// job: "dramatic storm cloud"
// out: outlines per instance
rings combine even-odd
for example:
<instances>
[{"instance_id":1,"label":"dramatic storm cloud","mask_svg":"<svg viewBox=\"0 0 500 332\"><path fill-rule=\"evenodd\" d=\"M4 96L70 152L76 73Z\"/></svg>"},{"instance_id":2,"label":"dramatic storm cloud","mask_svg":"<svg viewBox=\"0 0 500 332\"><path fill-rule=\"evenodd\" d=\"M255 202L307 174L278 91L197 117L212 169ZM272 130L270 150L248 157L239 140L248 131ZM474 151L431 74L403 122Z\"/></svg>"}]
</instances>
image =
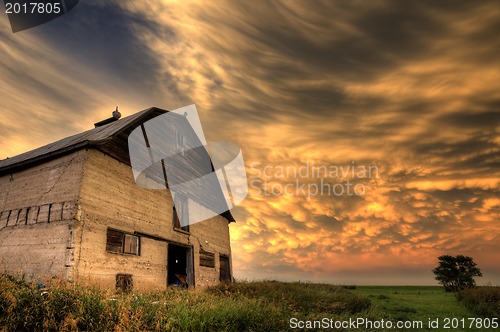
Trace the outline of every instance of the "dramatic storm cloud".
<instances>
[{"instance_id":1,"label":"dramatic storm cloud","mask_svg":"<svg viewBox=\"0 0 500 332\"><path fill-rule=\"evenodd\" d=\"M238 223L230 225L236 278L273 278L368 284L434 284L431 271L439 254L462 254L472 256L483 270L482 283L500 284L500 222L499 218L500 148L500 4L496 1L299 1L269 2L223 1L200 3L193 1L87 1L67 14L42 26L12 35L6 16L0 23L0 140L0 158L11 156L92 127L92 123L107 117L117 104L125 116L153 105L169 109L196 103L208 141L236 141L242 148L248 170L250 192L245 202L233 211ZM325 173L321 176L291 172L300 169L345 169L374 166L378 171L370 176ZM363 195L339 193L347 181L363 189ZM315 192L317 188L337 188L337 193ZM276 172L285 167L289 172Z\"/></svg>"}]
</instances>

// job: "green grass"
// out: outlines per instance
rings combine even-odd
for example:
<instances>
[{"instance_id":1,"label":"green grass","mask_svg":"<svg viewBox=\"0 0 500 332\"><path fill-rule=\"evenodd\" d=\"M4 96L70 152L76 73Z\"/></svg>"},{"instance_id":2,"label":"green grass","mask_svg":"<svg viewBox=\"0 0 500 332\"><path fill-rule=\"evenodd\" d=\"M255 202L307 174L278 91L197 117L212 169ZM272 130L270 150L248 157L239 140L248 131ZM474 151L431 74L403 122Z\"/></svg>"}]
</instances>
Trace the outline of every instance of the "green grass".
<instances>
[{"instance_id":1,"label":"green grass","mask_svg":"<svg viewBox=\"0 0 500 332\"><path fill-rule=\"evenodd\" d=\"M470 310L457 301L456 293L449 292L445 292L443 287L433 286L359 286L352 292L366 297L371 300L372 305L370 311L378 316L393 320L419 320L424 322L424 328L428 325L429 318L434 319L439 318L441 328L444 323L444 318L452 318L465 319L466 329L447 329L455 331L484 331L484 329L468 328L469 321L466 319L481 317L481 315Z\"/></svg>"},{"instance_id":2,"label":"green grass","mask_svg":"<svg viewBox=\"0 0 500 332\"><path fill-rule=\"evenodd\" d=\"M479 317L478 311L470 311L464 304L473 309L498 309L498 287L462 293L462 302L458 302L454 294L445 292L441 287L347 287L323 284L299 283L287 283L272 281L250 282L240 282L229 285L223 284L209 288L192 290L170 289L164 291L136 292L121 295L101 289L79 286L53 278L45 283L46 289L39 289L36 284L0 274L0 331L75 331L79 330L106 331L280 331L289 330L289 322L292 317L305 321L327 318L339 321L360 318L365 318L372 321L389 320L394 322L404 320L421 320L426 328L429 318L441 320L441 328L445 317L460 318ZM348 329L344 331L371 331L368 329ZM480 331L485 329L463 329L469 331ZM449 329L449 331L462 331L459 329Z\"/></svg>"},{"instance_id":3,"label":"green grass","mask_svg":"<svg viewBox=\"0 0 500 332\"><path fill-rule=\"evenodd\" d=\"M296 317L303 319L314 319L319 316L352 315L369 307L370 301L337 286L266 281L260 282L245 282L228 285L221 285L203 290L168 289L164 291L138 292L119 295L95 288L77 286L70 283L54 279L46 283L46 290L39 289L35 284L0 274L0 331L63 331L80 330L103 331L139 331L150 330L173 331L278 331L287 330L289 318Z\"/></svg>"},{"instance_id":4,"label":"green grass","mask_svg":"<svg viewBox=\"0 0 500 332\"><path fill-rule=\"evenodd\" d=\"M322 317L326 315L337 314L353 314L364 311L370 307L370 301L364 297L355 295L341 287L333 285L324 284L302 283L286 283L275 281L266 281L262 282L246 282L227 285L222 284L209 289L210 293L227 294L235 299L243 297L264 301L271 304L275 307L281 307L296 316L308 317L309 316L318 316Z\"/></svg>"}]
</instances>

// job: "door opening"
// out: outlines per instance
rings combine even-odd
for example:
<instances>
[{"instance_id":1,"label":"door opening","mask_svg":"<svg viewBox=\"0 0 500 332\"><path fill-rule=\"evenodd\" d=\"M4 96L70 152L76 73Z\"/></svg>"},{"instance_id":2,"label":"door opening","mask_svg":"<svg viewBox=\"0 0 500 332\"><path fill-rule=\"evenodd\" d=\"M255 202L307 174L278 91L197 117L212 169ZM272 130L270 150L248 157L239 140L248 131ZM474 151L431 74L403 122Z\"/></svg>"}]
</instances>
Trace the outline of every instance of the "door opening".
<instances>
[{"instance_id":1,"label":"door opening","mask_svg":"<svg viewBox=\"0 0 500 332\"><path fill-rule=\"evenodd\" d=\"M192 248L186 247L173 244L168 244L168 254L167 277L167 285L169 286L188 287L194 285L193 270Z\"/></svg>"},{"instance_id":2,"label":"door opening","mask_svg":"<svg viewBox=\"0 0 500 332\"><path fill-rule=\"evenodd\" d=\"M220 266L219 270L220 274L220 282L230 282L232 281L231 278L230 268L229 259L227 256L222 256L221 254L220 259Z\"/></svg>"}]
</instances>

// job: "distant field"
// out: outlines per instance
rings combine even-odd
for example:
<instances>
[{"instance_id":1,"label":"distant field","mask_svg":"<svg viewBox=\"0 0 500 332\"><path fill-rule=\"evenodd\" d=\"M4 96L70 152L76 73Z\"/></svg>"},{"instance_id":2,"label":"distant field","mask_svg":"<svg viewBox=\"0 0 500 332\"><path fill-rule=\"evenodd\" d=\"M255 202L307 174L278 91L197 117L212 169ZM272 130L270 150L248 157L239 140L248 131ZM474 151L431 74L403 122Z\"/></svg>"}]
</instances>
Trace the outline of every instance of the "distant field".
<instances>
[{"instance_id":1,"label":"distant field","mask_svg":"<svg viewBox=\"0 0 500 332\"><path fill-rule=\"evenodd\" d=\"M450 327L449 331L489 331L500 330L491 328L487 330L484 326L481 328L469 328L469 324L473 321L467 319L469 318L482 317L473 312L457 301L455 293L445 292L442 287L424 286L359 286L352 292L367 297L371 302L370 312L380 317L385 317L392 320L418 320L424 322L424 327L428 322L429 318L434 319L439 318L440 326L440 331L447 330L444 328L445 318L452 319L465 319L466 328L451 328L453 323L461 325L460 321L449 322ZM497 287L496 289L497 293L500 291ZM479 321L473 323L479 323Z\"/></svg>"},{"instance_id":2,"label":"distant field","mask_svg":"<svg viewBox=\"0 0 500 332\"><path fill-rule=\"evenodd\" d=\"M426 331L429 318L440 319L440 328L432 331L494 331L482 328L476 329L443 328L444 318L461 318L479 317L457 301L454 294L445 292L439 287L358 287L354 289L335 285L304 283L286 283L274 281L244 282L195 290L171 289L164 291L136 292L129 294L115 294L109 291L75 285L64 281L52 279L40 289L40 285L4 275L0 275L0 331L75 331L79 330L106 331L282 331L289 330L292 317L297 327L308 322L345 322L361 319L372 321L422 321ZM475 309L479 303L488 305L479 307L497 312L499 288L479 289L466 297L468 306ZM331 329L335 331L382 331L383 329L354 328L347 325L343 328ZM327 330L320 326L309 330ZM406 330L393 328L399 331Z\"/></svg>"}]
</instances>

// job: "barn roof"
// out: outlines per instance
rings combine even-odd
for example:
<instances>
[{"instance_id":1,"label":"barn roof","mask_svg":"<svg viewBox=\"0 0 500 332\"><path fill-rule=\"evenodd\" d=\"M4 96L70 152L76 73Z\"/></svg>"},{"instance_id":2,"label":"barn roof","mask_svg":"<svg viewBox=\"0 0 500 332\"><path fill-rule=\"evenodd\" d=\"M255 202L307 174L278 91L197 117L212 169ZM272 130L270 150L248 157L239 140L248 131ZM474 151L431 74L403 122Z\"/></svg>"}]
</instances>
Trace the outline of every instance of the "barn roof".
<instances>
[{"instance_id":1,"label":"barn roof","mask_svg":"<svg viewBox=\"0 0 500 332\"><path fill-rule=\"evenodd\" d=\"M158 108L152 107L108 124L71 136L24 153L10 158L5 159L0 161L0 175L7 173L11 173L48 159L51 159L85 147L103 144L115 136L127 129L133 129L139 124L144 121L167 111Z\"/></svg>"},{"instance_id":2,"label":"barn roof","mask_svg":"<svg viewBox=\"0 0 500 332\"><path fill-rule=\"evenodd\" d=\"M123 142L127 140L128 135L131 131L144 122L169 111L154 107L152 107L115 121L102 125L99 124L106 123L109 119L96 124L96 128L68 137L13 157L2 160L0 160L0 175L11 174L18 171L49 160L54 159L77 150L84 148L94 147L116 159L129 164L128 147L123 146ZM235 221L229 210L220 214L230 222ZM116 150L126 150L117 154Z\"/></svg>"}]
</instances>

